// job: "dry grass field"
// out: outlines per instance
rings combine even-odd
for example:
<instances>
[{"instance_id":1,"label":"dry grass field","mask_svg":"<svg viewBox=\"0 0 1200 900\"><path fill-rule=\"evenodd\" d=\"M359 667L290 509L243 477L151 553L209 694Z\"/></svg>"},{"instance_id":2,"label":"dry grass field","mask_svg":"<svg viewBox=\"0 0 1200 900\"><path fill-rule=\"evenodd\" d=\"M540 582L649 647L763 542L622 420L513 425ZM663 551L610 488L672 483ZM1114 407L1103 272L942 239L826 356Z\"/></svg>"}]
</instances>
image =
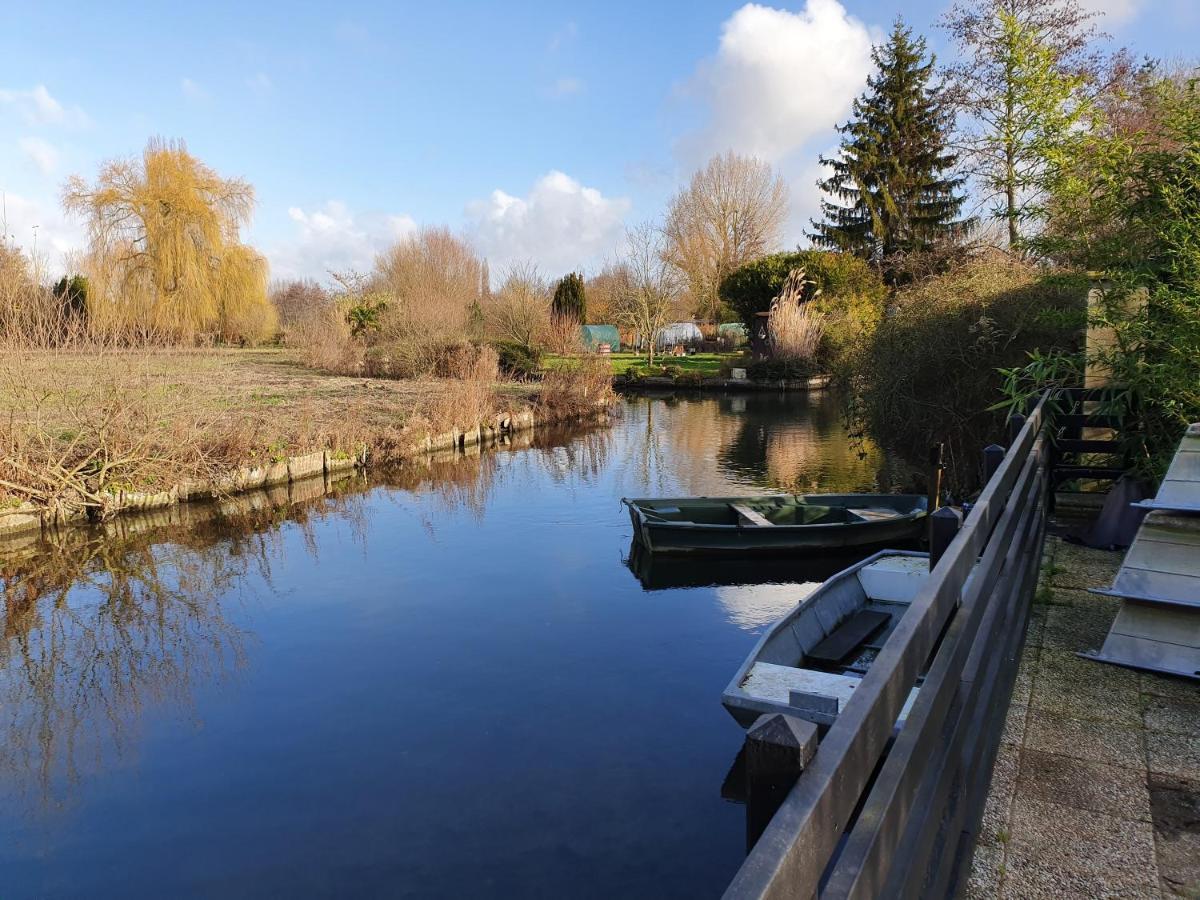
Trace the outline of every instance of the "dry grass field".
<instances>
[{"instance_id":1,"label":"dry grass field","mask_svg":"<svg viewBox=\"0 0 1200 900\"><path fill-rule=\"evenodd\" d=\"M461 379L384 380L325 374L305 366L296 353L281 349L105 349L88 351L5 350L0 356L0 503L94 502L113 488L157 490L186 478L213 477L237 466L254 465L317 449L356 451L367 446L378 458L401 453L427 433L471 426L499 410L533 403L532 386L508 383L478 383Z\"/></svg>"}]
</instances>

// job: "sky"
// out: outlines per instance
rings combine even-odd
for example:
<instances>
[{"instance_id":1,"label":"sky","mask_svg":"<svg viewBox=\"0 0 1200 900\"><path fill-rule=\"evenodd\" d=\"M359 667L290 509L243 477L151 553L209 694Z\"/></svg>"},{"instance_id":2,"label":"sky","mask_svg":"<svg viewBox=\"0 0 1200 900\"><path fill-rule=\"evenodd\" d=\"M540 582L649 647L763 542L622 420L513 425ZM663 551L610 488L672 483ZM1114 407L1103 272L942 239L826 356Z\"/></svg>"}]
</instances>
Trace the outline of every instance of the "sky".
<instances>
[{"instance_id":1,"label":"sky","mask_svg":"<svg viewBox=\"0 0 1200 900\"><path fill-rule=\"evenodd\" d=\"M268 257L273 278L328 277L329 271L368 270L377 251L422 226L446 225L470 239L495 272L530 259L549 277L596 266L619 251L625 226L660 218L670 197L710 155L731 149L768 160L790 185L791 205L784 246L800 244L817 205L818 156L836 150L835 124L845 120L871 69L869 54L899 13L942 59L953 55L936 23L949 4L940 0L812 0L780 6L712 2L498 3L258 3L154 4L67 2L32 4L0 0L0 226L15 243L43 254L52 273L64 269L86 240L82 224L63 215L58 198L69 174L93 179L104 160L137 155L152 136L179 140L221 175L246 178L256 189L257 211L244 238ZM1191 58L1200 28L1200 5L1193 0L1085 0L1117 44L1156 58Z\"/></svg>"}]
</instances>

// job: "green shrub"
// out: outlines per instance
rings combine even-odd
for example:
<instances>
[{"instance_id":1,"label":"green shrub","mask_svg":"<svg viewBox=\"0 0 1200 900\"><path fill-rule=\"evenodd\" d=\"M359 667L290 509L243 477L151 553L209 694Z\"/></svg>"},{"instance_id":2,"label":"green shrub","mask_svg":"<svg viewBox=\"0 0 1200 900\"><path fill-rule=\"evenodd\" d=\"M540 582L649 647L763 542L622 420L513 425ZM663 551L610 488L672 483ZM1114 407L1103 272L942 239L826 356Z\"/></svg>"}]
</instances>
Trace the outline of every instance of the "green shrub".
<instances>
[{"instance_id":1,"label":"green shrub","mask_svg":"<svg viewBox=\"0 0 1200 900\"><path fill-rule=\"evenodd\" d=\"M511 341L497 341L490 344L496 351L499 358L500 371L505 377L517 380L530 380L535 378L539 375L541 368L541 352L535 348Z\"/></svg>"},{"instance_id":2,"label":"green shrub","mask_svg":"<svg viewBox=\"0 0 1200 900\"><path fill-rule=\"evenodd\" d=\"M818 373L818 367L812 360L797 358L785 358L781 357L751 362L746 366L748 378L755 381L773 381L806 379Z\"/></svg>"},{"instance_id":3,"label":"green shrub","mask_svg":"<svg viewBox=\"0 0 1200 900\"><path fill-rule=\"evenodd\" d=\"M725 278L720 287L721 296L752 330L756 313L768 311L772 299L778 295L789 273L795 268L803 268L808 279L814 281L822 293L812 303L826 318L825 332L819 355L826 365L839 369L846 365L857 344L867 338L882 318L887 291L878 273L862 260L850 254L815 250L804 250L769 255L739 268Z\"/></svg>"},{"instance_id":4,"label":"green shrub","mask_svg":"<svg viewBox=\"0 0 1200 900\"><path fill-rule=\"evenodd\" d=\"M1085 275L1046 275L1034 265L996 250L969 260L948 273L919 282L896 294L895 309L876 329L854 358L853 411L860 423L878 443L893 450L923 470L930 446L941 441L947 445L949 490L963 491L976 483L980 449L1003 436L1003 416L993 409L1005 381L1001 369L1021 365L1033 349L1075 351L1081 338L1088 283Z\"/></svg>"},{"instance_id":5,"label":"green shrub","mask_svg":"<svg viewBox=\"0 0 1200 900\"><path fill-rule=\"evenodd\" d=\"M662 366L662 374L667 377L673 378L677 378L683 373L683 369L677 365L670 364Z\"/></svg>"}]
</instances>

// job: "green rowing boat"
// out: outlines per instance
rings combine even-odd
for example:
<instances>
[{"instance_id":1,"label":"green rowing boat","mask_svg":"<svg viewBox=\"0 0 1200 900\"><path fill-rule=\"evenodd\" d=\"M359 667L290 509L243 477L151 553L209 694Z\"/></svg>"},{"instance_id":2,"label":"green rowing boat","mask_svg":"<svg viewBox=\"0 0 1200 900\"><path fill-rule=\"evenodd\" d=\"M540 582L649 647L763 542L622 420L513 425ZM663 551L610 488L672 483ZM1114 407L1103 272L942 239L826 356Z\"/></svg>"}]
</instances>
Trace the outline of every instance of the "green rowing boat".
<instances>
[{"instance_id":1,"label":"green rowing boat","mask_svg":"<svg viewBox=\"0 0 1200 900\"><path fill-rule=\"evenodd\" d=\"M621 501L629 508L636 538L651 552L679 554L738 554L812 552L838 548L877 546L917 540L923 534L928 499L923 495L883 494L816 494L784 496L674 498L626 498Z\"/></svg>"}]
</instances>

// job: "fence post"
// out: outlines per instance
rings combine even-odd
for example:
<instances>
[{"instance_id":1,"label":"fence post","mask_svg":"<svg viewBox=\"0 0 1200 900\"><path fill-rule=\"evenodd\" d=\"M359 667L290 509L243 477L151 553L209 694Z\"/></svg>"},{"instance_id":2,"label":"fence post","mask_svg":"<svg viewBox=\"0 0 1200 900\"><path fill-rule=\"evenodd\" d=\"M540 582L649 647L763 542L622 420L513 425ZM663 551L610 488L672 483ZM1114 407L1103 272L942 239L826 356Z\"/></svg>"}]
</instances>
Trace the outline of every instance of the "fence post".
<instances>
[{"instance_id":1,"label":"fence post","mask_svg":"<svg viewBox=\"0 0 1200 900\"><path fill-rule=\"evenodd\" d=\"M1026 416L1018 413L1011 416L1008 420L1008 441L1010 446L1015 444L1017 437L1024 426L1026 421Z\"/></svg>"},{"instance_id":2,"label":"fence post","mask_svg":"<svg viewBox=\"0 0 1200 900\"><path fill-rule=\"evenodd\" d=\"M984 448L983 453L983 486L986 486L998 468L1002 461L1006 452L1005 448L996 444L992 444Z\"/></svg>"},{"instance_id":3,"label":"fence post","mask_svg":"<svg viewBox=\"0 0 1200 900\"><path fill-rule=\"evenodd\" d=\"M962 524L961 514L950 507L944 507L934 512L930 517L930 541L929 564L930 571L934 568L960 529Z\"/></svg>"}]
</instances>

